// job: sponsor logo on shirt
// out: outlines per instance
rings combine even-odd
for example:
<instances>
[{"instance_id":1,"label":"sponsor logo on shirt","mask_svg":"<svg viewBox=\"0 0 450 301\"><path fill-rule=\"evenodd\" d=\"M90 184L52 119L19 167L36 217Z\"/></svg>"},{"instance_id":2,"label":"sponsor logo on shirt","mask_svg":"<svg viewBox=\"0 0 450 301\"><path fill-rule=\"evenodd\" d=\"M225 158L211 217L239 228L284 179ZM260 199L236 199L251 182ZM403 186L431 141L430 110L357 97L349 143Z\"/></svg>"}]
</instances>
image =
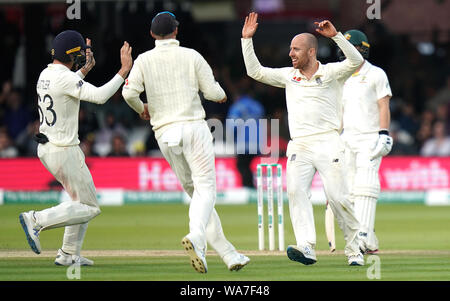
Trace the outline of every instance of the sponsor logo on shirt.
<instances>
[{"instance_id":1,"label":"sponsor logo on shirt","mask_svg":"<svg viewBox=\"0 0 450 301\"><path fill-rule=\"evenodd\" d=\"M83 80L80 80L77 84L77 88L81 88L84 83Z\"/></svg>"},{"instance_id":2,"label":"sponsor logo on shirt","mask_svg":"<svg viewBox=\"0 0 450 301\"><path fill-rule=\"evenodd\" d=\"M316 82L318 85L322 85L322 81L320 77L318 77L316 78Z\"/></svg>"}]
</instances>

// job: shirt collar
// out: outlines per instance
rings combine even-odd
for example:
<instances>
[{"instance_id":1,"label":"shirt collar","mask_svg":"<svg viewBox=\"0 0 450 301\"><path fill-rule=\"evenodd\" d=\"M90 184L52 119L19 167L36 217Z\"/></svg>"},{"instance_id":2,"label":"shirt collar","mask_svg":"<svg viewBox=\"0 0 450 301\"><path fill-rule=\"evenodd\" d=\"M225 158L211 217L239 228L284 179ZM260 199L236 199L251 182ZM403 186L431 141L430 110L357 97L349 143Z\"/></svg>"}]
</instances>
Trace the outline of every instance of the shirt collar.
<instances>
[{"instance_id":1,"label":"shirt collar","mask_svg":"<svg viewBox=\"0 0 450 301\"><path fill-rule=\"evenodd\" d=\"M312 79L323 76L324 74L324 67L319 60L318 63L319 65L317 71L315 72L311 78ZM300 70L298 70L298 72L303 79L307 79L305 75L300 72Z\"/></svg>"},{"instance_id":2,"label":"shirt collar","mask_svg":"<svg viewBox=\"0 0 450 301\"><path fill-rule=\"evenodd\" d=\"M324 75L324 66L320 63L322 62L318 61L319 65L318 70L316 72L313 76L313 78L315 77L319 77Z\"/></svg>"},{"instance_id":3,"label":"shirt collar","mask_svg":"<svg viewBox=\"0 0 450 301\"><path fill-rule=\"evenodd\" d=\"M51 63L47 65L49 66L48 67L52 69L59 70L69 70L70 72L70 69L64 65L62 64L57 64Z\"/></svg>"},{"instance_id":4,"label":"shirt collar","mask_svg":"<svg viewBox=\"0 0 450 301\"><path fill-rule=\"evenodd\" d=\"M156 47L165 46L170 46L174 45L175 46L179 46L179 41L175 39L163 39L161 40L155 40L155 45Z\"/></svg>"}]
</instances>

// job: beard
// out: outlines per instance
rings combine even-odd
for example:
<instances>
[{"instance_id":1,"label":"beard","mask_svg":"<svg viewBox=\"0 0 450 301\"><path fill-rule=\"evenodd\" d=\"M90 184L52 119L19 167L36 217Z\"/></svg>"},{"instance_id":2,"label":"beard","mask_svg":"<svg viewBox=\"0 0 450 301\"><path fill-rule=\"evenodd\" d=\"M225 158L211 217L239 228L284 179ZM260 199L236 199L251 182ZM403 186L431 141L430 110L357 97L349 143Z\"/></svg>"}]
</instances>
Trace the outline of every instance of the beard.
<instances>
[{"instance_id":1,"label":"beard","mask_svg":"<svg viewBox=\"0 0 450 301\"><path fill-rule=\"evenodd\" d=\"M306 58L302 58L302 59L297 58L297 62L294 64L293 62L293 67L296 69L304 69L306 67L310 64L310 60L307 56Z\"/></svg>"}]
</instances>

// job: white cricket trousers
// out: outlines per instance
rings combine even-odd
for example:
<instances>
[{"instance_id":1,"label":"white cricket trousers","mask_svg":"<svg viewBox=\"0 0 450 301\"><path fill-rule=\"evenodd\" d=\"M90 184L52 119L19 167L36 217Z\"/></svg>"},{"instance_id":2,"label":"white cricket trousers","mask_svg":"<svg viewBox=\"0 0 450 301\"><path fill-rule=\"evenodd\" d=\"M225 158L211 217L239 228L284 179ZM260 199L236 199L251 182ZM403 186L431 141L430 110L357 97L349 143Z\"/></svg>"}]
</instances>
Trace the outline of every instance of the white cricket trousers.
<instances>
[{"instance_id":1,"label":"white cricket trousers","mask_svg":"<svg viewBox=\"0 0 450 301\"><path fill-rule=\"evenodd\" d=\"M72 200L44 210L35 212L36 224L44 230L65 226L62 250L70 254L80 255L82 245L89 221L101 212L98 205L96 195L96 191L92 177L85 163L85 157L79 146L58 147L49 142L45 144L39 144L38 149L38 156L45 167L56 179L63 187L70 196Z\"/></svg>"},{"instance_id":2,"label":"white cricket trousers","mask_svg":"<svg viewBox=\"0 0 450 301\"><path fill-rule=\"evenodd\" d=\"M314 248L316 244L316 235L310 189L315 172L318 171L322 180L327 199L342 231L346 242L345 252L347 256L360 254L358 236L359 224L354 213L353 205L349 200L349 195L347 185L344 158L344 145L337 131L332 132L294 139L289 142L287 150L287 187L290 215L296 240L298 246L310 245Z\"/></svg>"},{"instance_id":3,"label":"white cricket trousers","mask_svg":"<svg viewBox=\"0 0 450 301\"><path fill-rule=\"evenodd\" d=\"M228 254L235 251L234 246L225 238L219 217L214 207L216 199L216 184L215 161L213 142L213 138L206 121L202 120L201 121L181 122L171 126L170 131L171 137L165 138L165 133L157 139L158 144L163 155L170 165L180 182L183 188L191 198L189 209L189 224L190 236L201 251L207 249L207 242L222 258Z\"/></svg>"},{"instance_id":4,"label":"white cricket trousers","mask_svg":"<svg viewBox=\"0 0 450 301\"><path fill-rule=\"evenodd\" d=\"M360 239L364 241L365 247L371 250L375 250L379 248L378 241L374 231L375 222L376 206L380 191L379 170L382 158L370 159L371 152L375 147L378 141L379 133L363 134L352 134L345 132L342 136L346 148L345 152L350 194L350 199L354 206L356 216L360 223Z\"/></svg>"}]
</instances>

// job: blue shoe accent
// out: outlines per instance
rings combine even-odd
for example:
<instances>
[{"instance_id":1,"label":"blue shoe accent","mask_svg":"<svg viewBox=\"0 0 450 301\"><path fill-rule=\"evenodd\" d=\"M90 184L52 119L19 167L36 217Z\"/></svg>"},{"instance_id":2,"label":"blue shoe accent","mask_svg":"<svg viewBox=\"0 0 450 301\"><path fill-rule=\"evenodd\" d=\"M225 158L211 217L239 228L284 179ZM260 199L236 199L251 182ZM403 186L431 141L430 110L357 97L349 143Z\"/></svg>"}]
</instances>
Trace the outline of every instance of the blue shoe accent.
<instances>
[{"instance_id":1,"label":"blue shoe accent","mask_svg":"<svg viewBox=\"0 0 450 301\"><path fill-rule=\"evenodd\" d=\"M26 235L27 240L33 252L37 253L35 254L40 254L40 252L37 248L34 241L31 237L28 231L28 228L25 222L22 214L20 214L19 217L20 222L24 231Z\"/></svg>"},{"instance_id":2,"label":"blue shoe accent","mask_svg":"<svg viewBox=\"0 0 450 301\"><path fill-rule=\"evenodd\" d=\"M287 255L290 260L299 262L305 265L310 265L315 263L316 261L316 260L305 257L303 253L296 249L290 246L287 249Z\"/></svg>"}]
</instances>

